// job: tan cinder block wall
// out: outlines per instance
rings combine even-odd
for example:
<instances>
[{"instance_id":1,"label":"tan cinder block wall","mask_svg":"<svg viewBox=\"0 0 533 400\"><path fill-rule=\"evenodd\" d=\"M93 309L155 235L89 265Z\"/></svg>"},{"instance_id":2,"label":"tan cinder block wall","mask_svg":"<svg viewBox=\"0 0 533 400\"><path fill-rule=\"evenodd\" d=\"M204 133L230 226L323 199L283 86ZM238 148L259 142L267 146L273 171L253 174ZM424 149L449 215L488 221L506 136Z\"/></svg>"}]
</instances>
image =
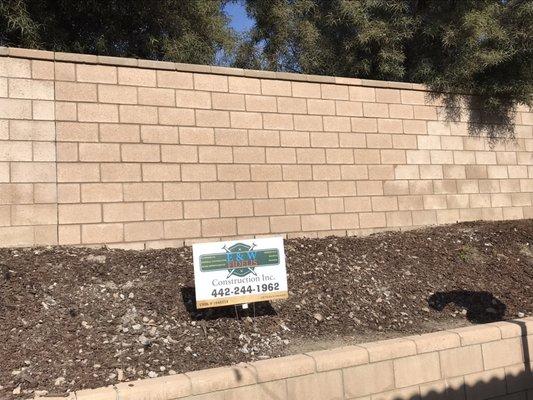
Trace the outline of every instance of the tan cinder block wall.
<instances>
[{"instance_id":1,"label":"tan cinder block wall","mask_svg":"<svg viewBox=\"0 0 533 400\"><path fill-rule=\"evenodd\" d=\"M533 400L533 317L519 320L480 325L396 339L319 351L273 359L126 383L95 390L83 390L71 395L70 399L83 400L95 399L104 400L276 400L418 400L426 399L447 400Z\"/></svg>"},{"instance_id":2,"label":"tan cinder block wall","mask_svg":"<svg viewBox=\"0 0 533 400\"><path fill-rule=\"evenodd\" d=\"M57 244L57 197L56 170L54 65L51 61L32 59L0 57L0 246L24 246L44 244Z\"/></svg>"},{"instance_id":3,"label":"tan cinder block wall","mask_svg":"<svg viewBox=\"0 0 533 400\"><path fill-rule=\"evenodd\" d=\"M0 241L2 245L58 244L73 245L105 245L136 248L174 246L201 240L260 235L313 236L363 234L378 231L470 220L533 218L533 113L522 106L516 116L516 141L491 148L485 139L468 136L465 109L463 122L446 123L441 103L430 99L423 85L266 72L105 57L1 48L0 54Z\"/></svg>"}]
</instances>

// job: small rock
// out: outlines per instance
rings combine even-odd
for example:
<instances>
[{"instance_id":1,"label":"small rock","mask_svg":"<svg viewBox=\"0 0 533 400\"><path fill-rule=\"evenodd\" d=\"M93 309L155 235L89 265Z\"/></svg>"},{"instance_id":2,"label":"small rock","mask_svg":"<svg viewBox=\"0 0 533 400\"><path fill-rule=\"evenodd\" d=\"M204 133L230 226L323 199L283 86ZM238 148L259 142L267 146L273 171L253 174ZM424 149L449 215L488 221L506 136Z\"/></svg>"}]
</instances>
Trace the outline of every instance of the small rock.
<instances>
[{"instance_id":1,"label":"small rock","mask_svg":"<svg viewBox=\"0 0 533 400\"><path fill-rule=\"evenodd\" d=\"M324 318L321 313L316 313L312 316L319 322L321 322L325 319Z\"/></svg>"},{"instance_id":2,"label":"small rock","mask_svg":"<svg viewBox=\"0 0 533 400\"><path fill-rule=\"evenodd\" d=\"M461 312L462 315L467 315L467 310L465 309L464 308Z\"/></svg>"},{"instance_id":3,"label":"small rock","mask_svg":"<svg viewBox=\"0 0 533 400\"><path fill-rule=\"evenodd\" d=\"M94 369L98 369L102 366L99 364L94 364L93 367Z\"/></svg>"},{"instance_id":4,"label":"small rock","mask_svg":"<svg viewBox=\"0 0 533 400\"><path fill-rule=\"evenodd\" d=\"M21 386L16 387L13 391L12 390L13 395L19 395L21 392Z\"/></svg>"},{"instance_id":5,"label":"small rock","mask_svg":"<svg viewBox=\"0 0 533 400\"><path fill-rule=\"evenodd\" d=\"M151 378L155 378L159 375L154 371L149 371L148 376Z\"/></svg>"},{"instance_id":6,"label":"small rock","mask_svg":"<svg viewBox=\"0 0 533 400\"><path fill-rule=\"evenodd\" d=\"M58 377L55 381L55 383L54 381L55 386L60 386L64 384L65 384L66 381L64 377Z\"/></svg>"},{"instance_id":7,"label":"small rock","mask_svg":"<svg viewBox=\"0 0 533 400\"><path fill-rule=\"evenodd\" d=\"M141 325L140 324L136 324L131 327L135 330L139 330L141 329Z\"/></svg>"},{"instance_id":8,"label":"small rock","mask_svg":"<svg viewBox=\"0 0 533 400\"><path fill-rule=\"evenodd\" d=\"M90 330L88 329L92 329L92 326L87 323L86 321L82 321L82 323L81 323L84 328Z\"/></svg>"},{"instance_id":9,"label":"small rock","mask_svg":"<svg viewBox=\"0 0 533 400\"><path fill-rule=\"evenodd\" d=\"M525 313L521 312L518 312L517 315L520 319L521 318L525 317Z\"/></svg>"},{"instance_id":10,"label":"small rock","mask_svg":"<svg viewBox=\"0 0 533 400\"><path fill-rule=\"evenodd\" d=\"M96 255L90 254L84 258L85 261L92 262L100 264L104 264L106 261L106 256L104 255Z\"/></svg>"},{"instance_id":11,"label":"small rock","mask_svg":"<svg viewBox=\"0 0 533 400\"><path fill-rule=\"evenodd\" d=\"M192 352L192 348L189 346L188 346L183 349L187 352Z\"/></svg>"},{"instance_id":12,"label":"small rock","mask_svg":"<svg viewBox=\"0 0 533 400\"><path fill-rule=\"evenodd\" d=\"M147 338L143 335L140 335L138 339L139 343L146 347L150 347L152 345L152 341Z\"/></svg>"},{"instance_id":13,"label":"small rock","mask_svg":"<svg viewBox=\"0 0 533 400\"><path fill-rule=\"evenodd\" d=\"M117 379L118 381L122 381L124 378L124 373L122 369L116 369L117 375Z\"/></svg>"}]
</instances>

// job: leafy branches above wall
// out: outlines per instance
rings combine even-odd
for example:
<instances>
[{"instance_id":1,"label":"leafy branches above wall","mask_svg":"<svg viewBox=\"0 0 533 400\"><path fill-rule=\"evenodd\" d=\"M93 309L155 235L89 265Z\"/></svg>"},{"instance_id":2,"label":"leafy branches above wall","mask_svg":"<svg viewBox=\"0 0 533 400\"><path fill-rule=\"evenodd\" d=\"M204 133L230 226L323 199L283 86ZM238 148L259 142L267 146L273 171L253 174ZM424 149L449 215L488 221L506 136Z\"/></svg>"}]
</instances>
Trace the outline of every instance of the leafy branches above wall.
<instances>
[{"instance_id":1,"label":"leafy branches above wall","mask_svg":"<svg viewBox=\"0 0 533 400\"><path fill-rule=\"evenodd\" d=\"M113 0L106 1L90 0L79 1L61 0L1 0L0 5L0 45L45 49L49 50L111 55L207 64L214 63L220 54L233 49L235 35L223 10L226 0L196 0L192 1L172 0L131 0L127 1Z\"/></svg>"},{"instance_id":2,"label":"leafy branches above wall","mask_svg":"<svg viewBox=\"0 0 533 400\"><path fill-rule=\"evenodd\" d=\"M447 93L444 98L448 119L460 118L462 106L466 106L470 111L468 118L472 134L484 133L492 140L512 137L514 112L519 103L530 105L533 86L533 2L525 0L262 0L247 0L248 13L258 22L237 55L236 64L243 67L262 67L268 69L330 75L424 83L438 93Z\"/></svg>"}]
</instances>

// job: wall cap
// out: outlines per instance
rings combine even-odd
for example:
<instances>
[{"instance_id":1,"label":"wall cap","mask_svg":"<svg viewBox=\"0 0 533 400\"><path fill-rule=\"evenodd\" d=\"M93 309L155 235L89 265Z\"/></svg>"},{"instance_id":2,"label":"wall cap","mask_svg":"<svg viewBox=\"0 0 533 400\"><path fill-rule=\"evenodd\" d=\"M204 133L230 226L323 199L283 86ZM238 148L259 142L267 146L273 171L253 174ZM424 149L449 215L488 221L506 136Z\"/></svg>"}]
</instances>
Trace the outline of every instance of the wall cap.
<instances>
[{"instance_id":1,"label":"wall cap","mask_svg":"<svg viewBox=\"0 0 533 400\"><path fill-rule=\"evenodd\" d=\"M173 70L183 72L191 72L232 76L239 76L266 79L284 80L317 83L325 83L341 85L402 89L422 91L430 91L425 85L416 83L385 81L344 77L328 76L258 70L254 70L228 67L181 63L121 57L75 53L59 52L11 47L0 47L0 56L54 61L117 66L124 66L162 70Z\"/></svg>"}]
</instances>

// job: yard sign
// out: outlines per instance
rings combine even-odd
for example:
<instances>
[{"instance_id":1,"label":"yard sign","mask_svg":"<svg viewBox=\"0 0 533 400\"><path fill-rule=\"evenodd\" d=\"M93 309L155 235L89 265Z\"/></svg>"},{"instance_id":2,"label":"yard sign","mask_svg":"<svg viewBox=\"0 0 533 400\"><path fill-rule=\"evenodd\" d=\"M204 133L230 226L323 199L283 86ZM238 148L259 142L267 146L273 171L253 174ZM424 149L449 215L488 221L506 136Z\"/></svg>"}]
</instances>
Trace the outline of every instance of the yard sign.
<instances>
[{"instance_id":1,"label":"yard sign","mask_svg":"<svg viewBox=\"0 0 533 400\"><path fill-rule=\"evenodd\" d=\"M195 281L196 305L197 309L288 298L285 257L282 237L269 238L193 244L193 254Z\"/></svg>"}]
</instances>

